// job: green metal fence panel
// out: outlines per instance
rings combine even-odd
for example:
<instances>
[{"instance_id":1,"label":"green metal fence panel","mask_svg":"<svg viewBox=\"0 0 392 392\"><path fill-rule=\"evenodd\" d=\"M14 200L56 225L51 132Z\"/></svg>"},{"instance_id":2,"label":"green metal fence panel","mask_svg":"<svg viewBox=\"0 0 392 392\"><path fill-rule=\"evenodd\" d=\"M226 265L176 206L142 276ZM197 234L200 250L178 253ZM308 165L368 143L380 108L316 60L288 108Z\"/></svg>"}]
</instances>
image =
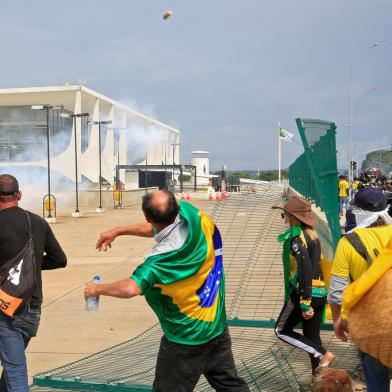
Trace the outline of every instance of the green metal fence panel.
<instances>
[{"instance_id":1,"label":"green metal fence panel","mask_svg":"<svg viewBox=\"0 0 392 392\"><path fill-rule=\"evenodd\" d=\"M307 119L297 118L296 122L305 151L289 168L289 185L324 211L327 219L332 239L333 246L335 249L341 236L339 213L339 204L337 190L338 175L336 153L336 125L331 122L314 119Z\"/></svg>"},{"instance_id":2,"label":"green metal fence panel","mask_svg":"<svg viewBox=\"0 0 392 392\"><path fill-rule=\"evenodd\" d=\"M282 247L277 241L277 236L285 227L279 211L270 208L275 205L281 205L285 202L280 185L272 183L263 183L253 187L255 191L230 195L228 201L216 203L211 215L219 228L225 245L226 300L228 319L234 356L239 374L247 381L251 392L303 391L302 386L308 383L307 376L311 372L308 354L277 339L274 329L275 321L279 315L284 301L284 288L283 269L281 257ZM38 392L61 392L71 390L82 392L116 392L150 391L153 381L159 344L162 332L158 324L134 338L74 362L34 376L34 385L31 390ZM338 367L350 370L356 369L359 363L357 351L353 345L341 342L333 334L331 324L327 324L321 334L324 347L336 354ZM194 391L207 392L213 390L203 376ZM308 166L304 157L297 175L302 175ZM307 185L307 177L301 177L303 185Z\"/></svg>"}]
</instances>

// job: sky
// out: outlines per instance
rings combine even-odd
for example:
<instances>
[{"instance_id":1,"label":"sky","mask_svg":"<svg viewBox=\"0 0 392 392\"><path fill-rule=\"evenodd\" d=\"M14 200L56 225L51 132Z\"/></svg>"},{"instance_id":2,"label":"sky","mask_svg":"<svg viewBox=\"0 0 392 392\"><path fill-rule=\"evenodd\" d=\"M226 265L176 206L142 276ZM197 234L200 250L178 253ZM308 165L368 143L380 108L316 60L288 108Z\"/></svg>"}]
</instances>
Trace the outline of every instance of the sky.
<instances>
[{"instance_id":1,"label":"sky","mask_svg":"<svg viewBox=\"0 0 392 392\"><path fill-rule=\"evenodd\" d=\"M352 128L354 141L357 131L360 153L392 144L392 80L392 2L388 0L214 0L118 0L114 1L70 0L64 2L21 0L3 3L0 15L0 88L71 84L81 79L87 80L87 87L127 104L181 130L181 154L184 163L189 163L192 150L210 150L212 170L227 164L228 170L278 168L278 121L300 141L295 122L296 117L324 119L335 122L337 126L338 167L348 167L348 90L349 70L352 63ZM282 165L287 168L303 150L301 143L284 143L282 147ZM172 10L173 16L165 21L161 17L166 10ZM357 53L374 42L382 42L379 46ZM374 86L380 87L367 93Z\"/></svg>"}]
</instances>

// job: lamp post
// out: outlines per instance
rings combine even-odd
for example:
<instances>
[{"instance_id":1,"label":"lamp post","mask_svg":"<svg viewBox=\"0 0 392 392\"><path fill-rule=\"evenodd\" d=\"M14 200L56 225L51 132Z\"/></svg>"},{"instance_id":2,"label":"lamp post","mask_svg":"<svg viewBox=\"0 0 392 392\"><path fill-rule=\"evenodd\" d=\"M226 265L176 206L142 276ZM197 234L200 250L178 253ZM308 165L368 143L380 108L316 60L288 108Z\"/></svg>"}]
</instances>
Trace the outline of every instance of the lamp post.
<instances>
[{"instance_id":1,"label":"lamp post","mask_svg":"<svg viewBox=\"0 0 392 392\"><path fill-rule=\"evenodd\" d=\"M167 141L165 141L164 148L164 157L165 173L165 189L167 189Z\"/></svg>"},{"instance_id":2,"label":"lamp post","mask_svg":"<svg viewBox=\"0 0 392 392\"><path fill-rule=\"evenodd\" d=\"M179 143L171 143L171 144L173 148L173 152L172 156L173 162L172 161L173 169L173 193L175 190L174 178L175 170L175 146L179 146L181 144Z\"/></svg>"},{"instance_id":3,"label":"lamp post","mask_svg":"<svg viewBox=\"0 0 392 392\"><path fill-rule=\"evenodd\" d=\"M74 142L75 164L75 198L76 206L75 210L72 214L73 217L78 217L82 216L81 212L79 211L78 192L78 156L77 137L76 118L80 118L80 122L81 122L83 117L88 117L90 113L75 113L70 116L73 117L74 133ZM79 128L82 129L82 127Z\"/></svg>"},{"instance_id":4,"label":"lamp post","mask_svg":"<svg viewBox=\"0 0 392 392\"><path fill-rule=\"evenodd\" d=\"M358 149L358 128L357 124L358 116L358 105L360 100L365 96L371 92L372 92L380 88L382 86L376 85L363 91L358 97L356 101L355 108L355 122L354 120L355 127L356 147L356 176L357 178L359 173L359 169L358 154L359 156Z\"/></svg>"},{"instance_id":5,"label":"lamp post","mask_svg":"<svg viewBox=\"0 0 392 392\"><path fill-rule=\"evenodd\" d=\"M99 207L95 211L99 213L104 211L102 205L102 159L101 154L102 156L101 149L101 125L107 125L112 124L112 123L111 119L107 121L88 121L88 125L98 125L98 129L99 147Z\"/></svg>"},{"instance_id":6,"label":"lamp post","mask_svg":"<svg viewBox=\"0 0 392 392\"><path fill-rule=\"evenodd\" d=\"M119 171L120 161L120 136L121 130L124 128L120 128L117 133L116 143L117 147L117 168L116 173L117 191L121 192L120 191L120 187L121 188ZM121 202L119 201L118 205L121 206Z\"/></svg>"},{"instance_id":7,"label":"lamp post","mask_svg":"<svg viewBox=\"0 0 392 392\"><path fill-rule=\"evenodd\" d=\"M123 131L127 128L120 128L117 133L117 162L116 179L117 183L118 201L117 208L122 208L122 187L120 179L120 168L119 170L120 162L120 141L121 131Z\"/></svg>"},{"instance_id":8,"label":"lamp post","mask_svg":"<svg viewBox=\"0 0 392 392\"><path fill-rule=\"evenodd\" d=\"M349 108L348 119L349 134L348 153L348 165L349 181L353 180L352 179L351 159L352 155L352 148L351 144L352 142L351 119L351 110L352 76L352 69L354 62L359 56L361 54L365 51L369 49L380 45L382 43L378 42L376 42L372 44L365 47L358 51L354 57L353 57L350 65L349 76L349 91L348 104Z\"/></svg>"},{"instance_id":9,"label":"lamp post","mask_svg":"<svg viewBox=\"0 0 392 392\"><path fill-rule=\"evenodd\" d=\"M118 200L116 200L115 196L114 195L114 200L118 202L116 203L118 204L113 207L118 208L122 208L121 193L120 168L119 170L120 162L120 132L126 130L126 128L120 128L110 127L106 128L109 129L113 131L113 135L115 144L116 158L117 164L116 162L115 176L115 180L116 188L114 194L118 196Z\"/></svg>"},{"instance_id":10,"label":"lamp post","mask_svg":"<svg viewBox=\"0 0 392 392\"><path fill-rule=\"evenodd\" d=\"M46 110L46 125L47 133L46 131L47 141L47 170L48 192L48 214L46 220L50 223L55 223L55 217L52 217L51 210L51 188L50 165L50 136L49 119L49 115L50 109L55 110L62 110L64 109L63 105L32 105L31 108L33 110Z\"/></svg>"}]
</instances>

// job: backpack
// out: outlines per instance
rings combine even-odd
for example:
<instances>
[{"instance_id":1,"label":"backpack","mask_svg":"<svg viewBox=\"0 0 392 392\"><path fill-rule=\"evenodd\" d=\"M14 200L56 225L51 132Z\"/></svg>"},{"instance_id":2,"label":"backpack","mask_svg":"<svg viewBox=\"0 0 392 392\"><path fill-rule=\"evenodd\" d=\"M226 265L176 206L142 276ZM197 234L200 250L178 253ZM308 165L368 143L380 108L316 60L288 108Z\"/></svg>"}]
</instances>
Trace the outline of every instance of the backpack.
<instances>
[{"instance_id":1,"label":"backpack","mask_svg":"<svg viewBox=\"0 0 392 392\"><path fill-rule=\"evenodd\" d=\"M368 262L369 266L372 264L373 260L363 243L360 238L354 231L350 233L344 235L353 248L355 249L360 256ZM376 256L380 255L379 254L379 251L375 248L373 251Z\"/></svg>"},{"instance_id":2,"label":"backpack","mask_svg":"<svg viewBox=\"0 0 392 392\"><path fill-rule=\"evenodd\" d=\"M34 244L32 234L30 215L25 211L27 219L28 225L26 229L29 237L27 243L21 251L9 261L0 266L0 310L8 316L13 317L17 311L27 307L32 299L33 291L35 287L36 261L34 250Z\"/></svg>"}]
</instances>

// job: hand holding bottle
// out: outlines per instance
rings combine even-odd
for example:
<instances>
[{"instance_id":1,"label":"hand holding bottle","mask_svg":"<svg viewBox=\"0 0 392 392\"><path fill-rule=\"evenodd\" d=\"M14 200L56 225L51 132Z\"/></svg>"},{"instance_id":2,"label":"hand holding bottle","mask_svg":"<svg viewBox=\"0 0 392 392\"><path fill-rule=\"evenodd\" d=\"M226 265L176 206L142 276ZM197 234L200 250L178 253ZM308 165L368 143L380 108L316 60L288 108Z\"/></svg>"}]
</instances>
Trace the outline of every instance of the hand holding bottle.
<instances>
[{"instance_id":1,"label":"hand holding bottle","mask_svg":"<svg viewBox=\"0 0 392 392\"><path fill-rule=\"evenodd\" d=\"M86 286L84 291L84 295L86 302L86 311L91 312L95 312L98 310L99 300L99 296L96 295L96 284L100 283L100 275L99 277L98 275L93 278L92 282L90 282L86 283Z\"/></svg>"}]
</instances>

